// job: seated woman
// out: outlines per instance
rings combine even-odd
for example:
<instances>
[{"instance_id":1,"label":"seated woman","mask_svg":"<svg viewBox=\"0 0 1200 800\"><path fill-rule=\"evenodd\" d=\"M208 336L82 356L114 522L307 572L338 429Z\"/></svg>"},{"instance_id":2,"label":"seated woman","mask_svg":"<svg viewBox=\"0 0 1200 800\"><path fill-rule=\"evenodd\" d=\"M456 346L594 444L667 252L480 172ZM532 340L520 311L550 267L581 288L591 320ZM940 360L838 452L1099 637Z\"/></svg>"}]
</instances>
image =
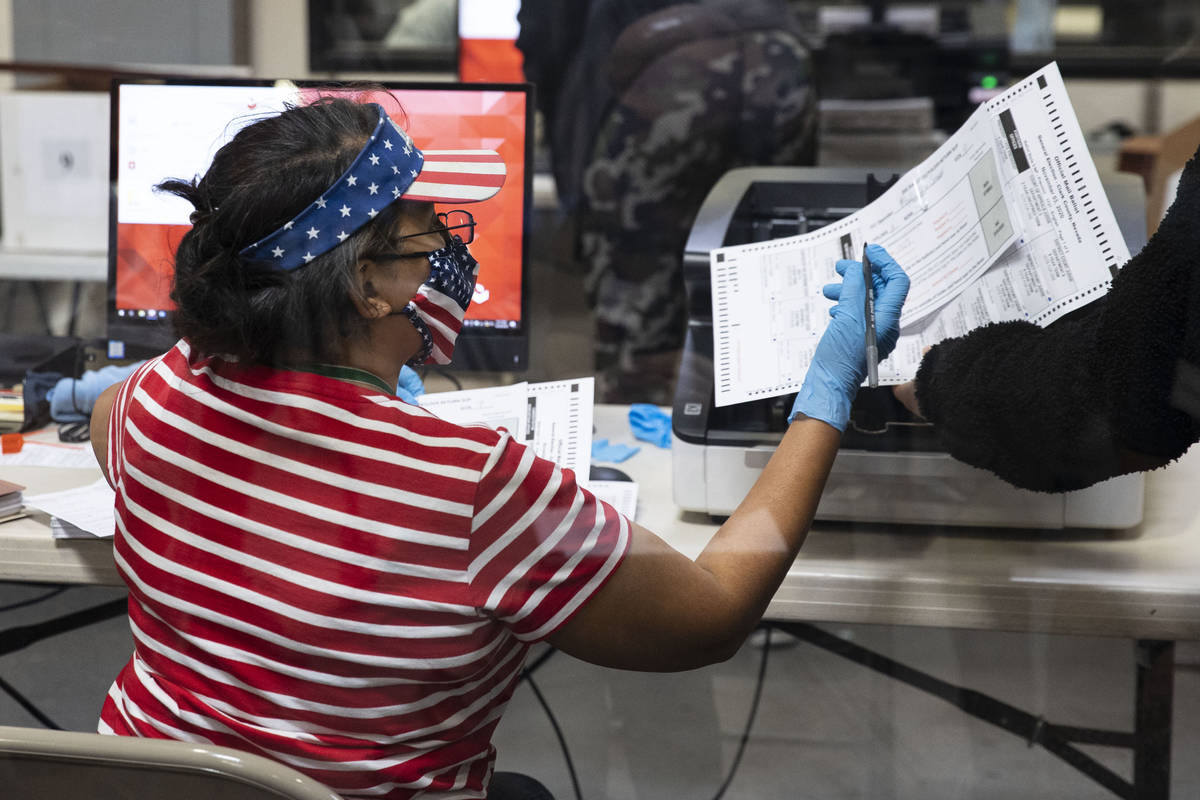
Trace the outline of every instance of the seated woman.
<instances>
[{"instance_id":1,"label":"seated woman","mask_svg":"<svg viewBox=\"0 0 1200 800\"><path fill-rule=\"evenodd\" d=\"M135 652L109 692L100 721L101 732L217 743L276 758L348 796L479 798L494 792L492 734L516 685L530 645L541 640L596 664L643 670L684 670L728 658L753 629L804 539L865 367L862 275L855 262L840 262L845 281L827 290L838 303L794 410L795 420L757 485L694 562L577 485L574 474L540 458L504 431L451 424L393 394L402 365L450 359L479 267L469 253L475 222L463 210L436 214L433 202L476 202L499 190L495 177L455 173L463 167L420 151L379 105L327 98L248 125L220 150L203 178L162 184L197 209L178 249L173 291L180 342L100 397L93 419L93 445L117 496L116 562L127 585ZM880 248L874 280L882 350L893 346L909 279Z\"/></svg>"},{"instance_id":2,"label":"seated woman","mask_svg":"<svg viewBox=\"0 0 1200 800\"><path fill-rule=\"evenodd\" d=\"M946 450L961 461L992 471L1017 487L1053 492L1080 489L1114 476L1163 466L1178 458L1200 438L1200 279L1196 265L1200 252L1200 155L1193 157L1183 172L1175 200L1147 245L1119 270L1107 295L1046 328L1022 321L991 324L935 345L925 354L914 382L897 387L894 393L910 410L932 421Z\"/></svg>"}]
</instances>

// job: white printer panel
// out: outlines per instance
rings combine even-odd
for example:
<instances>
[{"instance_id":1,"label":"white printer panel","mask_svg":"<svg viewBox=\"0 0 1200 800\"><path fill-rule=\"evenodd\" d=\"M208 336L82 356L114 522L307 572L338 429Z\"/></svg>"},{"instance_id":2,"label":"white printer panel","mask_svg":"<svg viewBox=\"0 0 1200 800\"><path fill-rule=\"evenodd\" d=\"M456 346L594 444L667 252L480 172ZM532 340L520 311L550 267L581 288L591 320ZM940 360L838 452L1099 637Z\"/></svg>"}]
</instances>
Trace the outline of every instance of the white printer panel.
<instances>
[{"instance_id":1,"label":"white printer panel","mask_svg":"<svg viewBox=\"0 0 1200 800\"><path fill-rule=\"evenodd\" d=\"M1141 474L1125 475L1076 492L1050 494L1017 489L985 471L964 464L943 453L880 453L844 449L837 456L816 513L817 519L870 522L1038 528L1130 528L1142 519L1144 478ZM718 516L729 515L746 495L775 449L769 446L743 447L695 445L676 439L672 442L675 503L682 508Z\"/></svg>"}]
</instances>

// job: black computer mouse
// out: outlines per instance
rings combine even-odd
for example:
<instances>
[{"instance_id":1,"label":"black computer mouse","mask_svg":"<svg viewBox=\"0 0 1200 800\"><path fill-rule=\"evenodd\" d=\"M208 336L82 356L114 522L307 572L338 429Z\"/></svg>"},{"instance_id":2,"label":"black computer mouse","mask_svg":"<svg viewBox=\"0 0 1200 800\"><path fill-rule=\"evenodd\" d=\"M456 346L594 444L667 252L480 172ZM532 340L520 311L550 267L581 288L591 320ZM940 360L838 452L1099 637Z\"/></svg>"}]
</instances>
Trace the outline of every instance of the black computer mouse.
<instances>
[{"instance_id":1,"label":"black computer mouse","mask_svg":"<svg viewBox=\"0 0 1200 800\"><path fill-rule=\"evenodd\" d=\"M601 481L623 481L632 482L632 478L626 473L621 470L614 467L608 466L591 465L589 473L590 480Z\"/></svg>"}]
</instances>

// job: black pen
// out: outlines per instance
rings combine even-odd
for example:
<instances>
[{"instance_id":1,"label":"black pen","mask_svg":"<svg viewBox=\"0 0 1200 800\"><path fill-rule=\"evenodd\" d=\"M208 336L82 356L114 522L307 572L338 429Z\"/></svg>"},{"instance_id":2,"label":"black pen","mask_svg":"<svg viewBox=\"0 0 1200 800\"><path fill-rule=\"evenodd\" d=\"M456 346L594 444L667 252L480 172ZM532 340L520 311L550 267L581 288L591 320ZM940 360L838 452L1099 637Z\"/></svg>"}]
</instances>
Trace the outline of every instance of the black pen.
<instances>
[{"instance_id":1,"label":"black pen","mask_svg":"<svg viewBox=\"0 0 1200 800\"><path fill-rule=\"evenodd\" d=\"M864 243L862 262L863 274L865 285L864 305L865 329L865 342L868 386L875 389L878 385L878 351L876 335L874 305L874 291L871 265L867 253L867 245Z\"/></svg>"}]
</instances>

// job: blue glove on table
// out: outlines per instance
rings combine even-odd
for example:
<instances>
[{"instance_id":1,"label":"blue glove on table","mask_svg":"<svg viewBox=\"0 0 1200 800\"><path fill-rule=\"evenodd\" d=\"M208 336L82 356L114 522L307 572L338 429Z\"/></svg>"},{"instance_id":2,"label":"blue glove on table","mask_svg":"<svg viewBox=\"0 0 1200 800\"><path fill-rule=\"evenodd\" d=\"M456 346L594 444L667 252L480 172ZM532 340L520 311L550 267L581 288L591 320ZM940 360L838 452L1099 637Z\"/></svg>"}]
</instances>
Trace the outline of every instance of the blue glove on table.
<instances>
[{"instance_id":1,"label":"blue glove on table","mask_svg":"<svg viewBox=\"0 0 1200 800\"><path fill-rule=\"evenodd\" d=\"M789 416L789 422L802 415L824 421L843 432L849 420L852 402L866 375L865 322L864 306L866 289L861 262L846 259L837 261L836 272L844 278L841 283L828 284L823 289L823 295L838 302L830 311L832 319L820 341ZM882 246L872 244L866 249L872 265L877 344L880 361L885 359L894 348L899 335L899 318L910 284L908 276Z\"/></svg>"},{"instance_id":2,"label":"blue glove on table","mask_svg":"<svg viewBox=\"0 0 1200 800\"><path fill-rule=\"evenodd\" d=\"M593 442L591 450L591 460L596 461L619 463L628 459L640 451L640 447L619 443L610 443L608 439L600 439Z\"/></svg>"},{"instance_id":3,"label":"blue glove on table","mask_svg":"<svg viewBox=\"0 0 1200 800\"><path fill-rule=\"evenodd\" d=\"M425 393L425 389L422 380L415 370L405 364L401 369L395 394L401 399L414 405L418 404L417 397Z\"/></svg>"},{"instance_id":4,"label":"blue glove on table","mask_svg":"<svg viewBox=\"0 0 1200 800\"><path fill-rule=\"evenodd\" d=\"M632 403L628 413L628 417L634 437L637 439L649 442L661 448L669 448L671 443L671 417L656 405L645 403Z\"/></svg>"}]
</instances>

